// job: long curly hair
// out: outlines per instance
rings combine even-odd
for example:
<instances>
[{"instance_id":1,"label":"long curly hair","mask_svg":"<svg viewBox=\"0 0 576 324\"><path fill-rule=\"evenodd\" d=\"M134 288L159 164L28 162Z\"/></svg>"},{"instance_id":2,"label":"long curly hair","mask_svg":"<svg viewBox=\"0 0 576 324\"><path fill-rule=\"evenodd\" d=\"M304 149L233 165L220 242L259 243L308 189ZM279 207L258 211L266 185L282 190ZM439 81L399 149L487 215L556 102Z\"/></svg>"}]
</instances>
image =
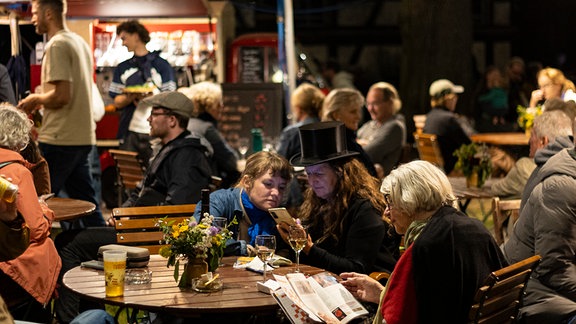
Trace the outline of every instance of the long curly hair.
<instances>
[{"instance_id":1,"label":"long curly hair","mask_svg":"<svg viewBox=\"0 0 576 324\"><path fill-rule=\"evenodd\" d=\"M344 217L351 203L355 199L367 199L382 215L384 221L390 222L384 215L385 207L383 196L379 189L380 184L379 180L371 176L363 165L356 158L345 158L327 162L328 165L336 172L338 179L334 189L334 194L329 201L319 198L310 187L305 190L304 197L304 202L300 208L299 215L304 224L316 229L322 228L322 234L315 242L321 242L330 238L337 242L341 238L344 231Z\"/></svg>"}]
</instances>

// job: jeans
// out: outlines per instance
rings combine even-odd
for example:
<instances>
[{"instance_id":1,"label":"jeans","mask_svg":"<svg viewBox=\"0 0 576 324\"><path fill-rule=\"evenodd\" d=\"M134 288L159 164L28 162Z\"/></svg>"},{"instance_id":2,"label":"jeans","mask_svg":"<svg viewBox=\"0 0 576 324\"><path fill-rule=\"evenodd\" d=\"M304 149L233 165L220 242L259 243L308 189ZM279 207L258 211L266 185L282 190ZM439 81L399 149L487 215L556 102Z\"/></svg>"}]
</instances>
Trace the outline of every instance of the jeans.
<instances>
[{"instance_id":1,"label":"jeans","mask_svg":"<svg viewBox=\"0 0 576 324\"><path fill-rule=\"evenodd\" d=\"M105 226L105 222L102 216L99 206L99 201L97 197L92 176L90 170L89 154L92 149L91 145L81 146L62 146L43 143L39 143L39 147L44 157L48 163L50 174L52 191L57 195L64 188L70 198L78 199L92 202L96 205L96 209L94 213L79 219L80 227L87 226Z\"/></svg>"}]
</instances>

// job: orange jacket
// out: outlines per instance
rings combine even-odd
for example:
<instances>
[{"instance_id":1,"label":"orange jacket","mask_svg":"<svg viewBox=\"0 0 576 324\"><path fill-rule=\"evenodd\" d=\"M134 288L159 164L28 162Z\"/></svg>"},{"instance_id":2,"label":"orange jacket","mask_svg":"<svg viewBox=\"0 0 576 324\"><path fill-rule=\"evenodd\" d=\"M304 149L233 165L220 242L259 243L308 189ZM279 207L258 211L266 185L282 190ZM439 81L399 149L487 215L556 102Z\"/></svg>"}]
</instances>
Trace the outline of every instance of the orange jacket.
<instances>
[{"instance_id":1,"label":"orange jacket","mask_svg":"<svg viewBox=\"0 0 576 324\"><path fill-rule=\"evenodd\" d=\"M61 261L54 244L50 237L51 225L54 218L53 212L45 206L41 206L38 200L31 172L23 165L19 163L12 163L0 169L0 174L4 174L7 178L11 178L13 183L19 186L19 190L17 198L17 209L22 215L30 231L30 244L27 250L16 259L0 263L0 270L9 276L23 288L39 302L44 305L49 301L53 294L61 267ZM0 148L0 162L11 161L23 161L22 157L16 152Z\"/></svg>"}]
</instances>

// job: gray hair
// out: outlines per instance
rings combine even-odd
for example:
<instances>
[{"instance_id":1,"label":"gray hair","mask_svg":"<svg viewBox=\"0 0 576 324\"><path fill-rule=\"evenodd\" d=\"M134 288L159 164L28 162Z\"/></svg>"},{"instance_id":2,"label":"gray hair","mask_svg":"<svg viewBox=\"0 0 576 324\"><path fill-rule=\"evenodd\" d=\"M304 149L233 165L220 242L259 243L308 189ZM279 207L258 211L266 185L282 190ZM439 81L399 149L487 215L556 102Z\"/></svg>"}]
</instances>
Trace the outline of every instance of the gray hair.
<instances>
[{"instance_id":1,"label":"gray hair","mask_svg":"<svg viewBox=\"0 0 576 324\"><path fill-rule=\"evenodd\" d=\"M357 90L349 88L339 88L331 91L326 97L323 104L322 109L322 121L335 121L333 114L343 109L351 106L354 107L362 107L365 102L363 95Z\"/></svg>"},{"instance_id":2,"label":"gray hair","mask_svg":"<svg viewBox=\"0 0 576 324\"><path fill-rule=\"evenodd\" d=\"M534 121L534 125L532 130L538 138L547 137L550 144L555 141L556 137L569 136L573 135L573 126L572 121L567 114L560 110L556 110L550 111L546 110L542 115L536 117Z\"/></svg>"},{"instance_id":3,"label":"gray hair","mask_svg":"<svg viewBox=\"0 0 576 324\"><path fill-rule=\"evenodd\" d=\"M445 173L437 167L427 161L417 160L402 165L393 171L384 179L380 190L385 194L389 194L392 205L400 211L410 215L415 215L424 212L434 211L444 205L448 205L456 207L456 198L453 193L452 187Z\"/></svg>"},{"instance_id":4,"label":"gray hair","mask_svg":"<svg viewBox=\"0 0 576 324\"><path fill-rule=\"evenodd\" d=\"M0 104L0 147L6 148L15 151L19 151L25 148L29 141L29 134L32 127L32 122L24 112L7 103Z\"/></svg>"}]
</instances>

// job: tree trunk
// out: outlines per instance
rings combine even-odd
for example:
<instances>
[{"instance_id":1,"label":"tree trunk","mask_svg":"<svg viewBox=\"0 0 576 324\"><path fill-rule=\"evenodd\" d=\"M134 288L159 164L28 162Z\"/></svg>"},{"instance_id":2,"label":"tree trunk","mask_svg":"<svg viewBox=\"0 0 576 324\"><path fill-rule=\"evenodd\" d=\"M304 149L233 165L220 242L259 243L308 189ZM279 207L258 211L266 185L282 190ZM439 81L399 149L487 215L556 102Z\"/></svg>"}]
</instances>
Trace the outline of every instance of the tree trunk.
<instances>
[{"instance_id":1,"label":"tree trunk","mask_svg":"<svg viewBox=\"0 0 576 324\"><path fill-rule=\"evenodd\" d=\"M465 93L460 96L456 112L463 114L471 114L469 97L473 91L473 70L472 44L473 40L471 0L402 0L402 6L400 14L400 27L402 38L402 51L400 90L403 101L403 110L407 118L407 125L414 127L412 120L413 114L425 114L430 108L428 87L436 79L445 78L465 87Z\"/></svg>"}]
</instances>

